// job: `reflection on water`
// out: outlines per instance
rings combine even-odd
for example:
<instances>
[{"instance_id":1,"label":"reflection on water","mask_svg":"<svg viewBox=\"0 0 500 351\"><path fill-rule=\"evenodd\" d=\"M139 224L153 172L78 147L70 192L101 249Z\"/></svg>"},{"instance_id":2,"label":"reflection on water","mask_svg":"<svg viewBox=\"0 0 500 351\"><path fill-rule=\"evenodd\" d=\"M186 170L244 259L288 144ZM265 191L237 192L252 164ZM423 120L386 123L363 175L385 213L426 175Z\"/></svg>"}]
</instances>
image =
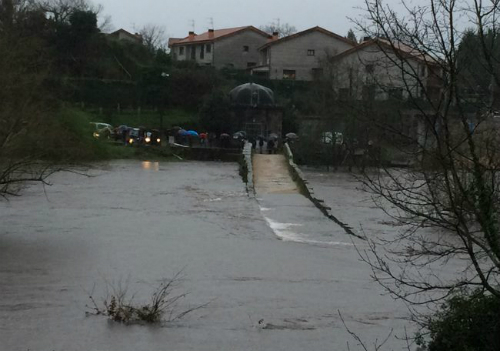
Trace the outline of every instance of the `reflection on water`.
<instances>
[{"instance_id":1,"label":"reflection on water","mask_svg":"<svg viewBox=\"0 0 500 351\"><path fill-rule=\"evenodd\" d=\"M142 169L146 170L150 170L159 171L159 162L143 161L141 165L142 165Z\"/></svg>"}]
</instances>

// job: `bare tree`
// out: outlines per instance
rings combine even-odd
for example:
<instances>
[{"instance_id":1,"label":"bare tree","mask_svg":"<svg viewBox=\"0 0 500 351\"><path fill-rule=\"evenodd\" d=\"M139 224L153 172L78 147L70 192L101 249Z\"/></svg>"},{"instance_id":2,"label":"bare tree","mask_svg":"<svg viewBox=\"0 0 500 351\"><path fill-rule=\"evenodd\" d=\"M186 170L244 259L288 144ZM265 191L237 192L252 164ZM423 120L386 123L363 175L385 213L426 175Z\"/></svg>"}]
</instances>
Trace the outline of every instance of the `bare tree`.
<instances>
[{"instance_id":1,"label":"bare tree","mask_svg":"<svg viewBox=\"0 0 500 351\"><path fill-rule=\"evenodd\" d=\"M95 8L86 0L31 0L33 6L37 7L44 12L57 23L62 23L68 21L70 16L75 10L86 11L99 10L101 7Z\"/></svg>"},{"instance_id":2,"label":"bare tree","mask_svg":"<svg viewBox=\"0 0 500 351\"><path fill-rule=\"evenodd\" d=\"M147 24L138 30L138 32L141 36L144 44L152 53L157 49L164 49L167 43L166 32L165 27L153 24Z\"/></svg>"},{"instance_id":3,"label":"bare tree","mask_svg":"<svg viewBox=\"0 0 500 351\"><path fill-rule=\"evenodd\" d=\"M404 153L412 165L407 170L384 167L365 173L363 180L380 205L405 228L395 238L377 239L366 234L371 249L360 253L364 260L372 266L374 278L394 296L412 304L426 304L440 301L461 289L472 288L500 298L500 180L498 172L500 168L499 132L497 120L493 117L496 100L494 90L490 96L470 100L464 93L472 82L463 79L466 67L460 63L460 44L467 26L472 27L480 45L476 49L474 58L486 71L494 85L500 86L499 27L500 1L428 0L425 5L413 7L404 0L405 15L398 14L380 0L366 1L366 18L357 22L358 29L372 38L378 38L376 45L393 72L399 70L400 85L403 89L402 104L393 106L393 114L402 119L408 110L413 111L413 129L400 128L401 124L371 119L385 134L387 141ZM379 75L376 88L382 90L388 86ZM443 265L450 268L441 274ZM360 116L367 122L371 116Z\"/></svg>"},{"instance_id":4,"label":"bare tree","mask_svg":"<svg viewBox=\"0 0 500 351\"><path fill-rule=\"evenodd\" d=\"M46 118L50 112L47 92L43 85L44 81L47 76L47 58L41 41L24 32L25 21L29 21L26 1L17 1L3 0L0 4L0 59L0 113L0 197L5 197L16 194L21 187L28 182L38 182L46 184L48 176L58 169L49 163L43 161L44 154L40 147L41 141L49 133L50 118Z\"/></svg>"},{"instance_id":5,"label":"bare tree","mask_svg":"<svg viewBox=\"0 0 500 351\"><path fill-rule=\"evenodd\" d=\"M270 34L277 32L279 37L280 38L288 36L293 34L297 32L297 31L296 27L287 23L280 23L279 19L275 22L273 22L266 25L260 26L259 28L263 31Z\"/></svg>"},{"instance_id":6,"label":"bare tree","mask_svg":"<svg viewBox=\"0 0 500 351\"><path fill-rule=\"evenodd\" d=\"M29 2L31 7L42 11L50 18L57 23L62 23L67 22L74 11L82 11L95 13L99 20L99 29L103 32L111 31L112 26L111 21L111 17L102 15L104 9L102 5L95 5L89 0L25 0Z\"/></svg>"}]
</instances>

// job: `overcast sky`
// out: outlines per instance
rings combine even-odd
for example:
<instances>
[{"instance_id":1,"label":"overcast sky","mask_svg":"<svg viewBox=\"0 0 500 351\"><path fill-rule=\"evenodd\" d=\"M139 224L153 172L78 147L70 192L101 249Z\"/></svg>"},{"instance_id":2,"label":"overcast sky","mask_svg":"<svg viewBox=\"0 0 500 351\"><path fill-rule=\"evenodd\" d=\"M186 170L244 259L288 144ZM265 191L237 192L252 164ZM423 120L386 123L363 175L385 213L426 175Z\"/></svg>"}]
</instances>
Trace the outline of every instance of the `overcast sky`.
<instances>
[{"instance_id":1,"label":"overcast sky","mask_svg":"<svg viewBox=\"0 0 500 351\"><path fill-rule=\"evenodd\" d=\"M363 12L357 8L364 6L364 0L255 0L251 1L233 0L104 0L93 0L104 6L104 14L112 17L113 29L123 28L130 31L148 24L155 24L164 26L169 37L185 37L192 28L192 21L195 21L194 32L201 33L211 27L211 18L215 29L252 25L257 27L274 22L279 18L281 23L288 23L296 27L298 31L304 30L317 25L344 36L353 25L347 17L357 17ZM385 0L385 3L397 6L400 0Z\"/></svg>"}]
</instances>

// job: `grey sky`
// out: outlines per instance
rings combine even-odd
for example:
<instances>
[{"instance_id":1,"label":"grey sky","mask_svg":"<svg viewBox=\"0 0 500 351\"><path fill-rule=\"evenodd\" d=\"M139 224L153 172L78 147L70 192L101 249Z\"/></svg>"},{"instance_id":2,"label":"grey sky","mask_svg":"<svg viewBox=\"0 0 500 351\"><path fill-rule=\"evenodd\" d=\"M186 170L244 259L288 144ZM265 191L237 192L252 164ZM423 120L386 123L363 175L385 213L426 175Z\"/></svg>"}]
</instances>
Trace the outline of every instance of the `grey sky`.
<instances>
[{"instance_id":1,"label":"grey sky","mask_svg":"<svg viewBox=\"0 0 500 351\"><path fill-rule=\"evenodd\" d=\"M255 0L251 1L231 0L148 0L139 1L135 0L93 0L104 6L104 14L111 16L114 29L123 28L130 31L150 23L164 26L168 35L174 37L185 37L192 28L192 20L195 20L195 32L200 33L206 31L210 26L210 18L213 18L214 29L252 25L258 27L272 22L279 18L282 23L288 23L295 26L299 31L318 25L345 37L346 33L353 25L346 17L358 17L362 11L356 8L364 7L364 0ZM386 0L385 2L391 4L397 4L400 0Z\"/></svg>"}]
</instances>

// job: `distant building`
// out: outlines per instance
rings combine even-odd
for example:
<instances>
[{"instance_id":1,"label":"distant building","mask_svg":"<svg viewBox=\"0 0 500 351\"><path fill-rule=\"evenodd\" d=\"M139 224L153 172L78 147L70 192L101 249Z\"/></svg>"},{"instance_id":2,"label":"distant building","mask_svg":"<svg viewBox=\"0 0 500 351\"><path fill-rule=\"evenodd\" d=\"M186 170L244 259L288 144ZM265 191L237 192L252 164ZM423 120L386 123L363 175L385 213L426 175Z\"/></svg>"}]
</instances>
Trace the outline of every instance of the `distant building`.
<instances>
[{"instance_id":1,"label":"distant building","mask_svg":"<svg viewBox=\"0 0 500 351\"><path fill-rule=\"evenodd\" d=\"M269 41L259 48L260 56L259 61L259 65L251 69L252 74L267 77L271 79L305 80L308 81L313 79L322 75L322 62L328 57L333 56L350 49L356 46L356 43L352 41L320 27L316 26L307 30L276 40Z\"/></svg>"},{"instance_id":2,"label":"distant building","mask_svg":"<svg viewBox=\"0 0 500 351\"><path fill-rule=\"evenodd\" d=\"M272 37L266 33L252 26L246 26L242 27L213 30L215 29L210 29L206 32L198 35L190 31L188 36L184 38L170 38L168 43L173 59L179 61L193 61L203 66L213 66L217 68L222 68L226 67L238 69L246 69L257 65L259 60L259 55L258 48L270 41Z\"/></svg>"},{"instance_id":3,"label":"distant building","mask_svg":"<svg viewBox=\"0 0 500 351\"><path fill-rule=\"evenodd\" d=\"M121 40L142 44L143 40L141 35L138 33L133 34L123 29L120 29L107 35L109 39L110 38L117 40Z\"/></svg>"}]
</instances>

